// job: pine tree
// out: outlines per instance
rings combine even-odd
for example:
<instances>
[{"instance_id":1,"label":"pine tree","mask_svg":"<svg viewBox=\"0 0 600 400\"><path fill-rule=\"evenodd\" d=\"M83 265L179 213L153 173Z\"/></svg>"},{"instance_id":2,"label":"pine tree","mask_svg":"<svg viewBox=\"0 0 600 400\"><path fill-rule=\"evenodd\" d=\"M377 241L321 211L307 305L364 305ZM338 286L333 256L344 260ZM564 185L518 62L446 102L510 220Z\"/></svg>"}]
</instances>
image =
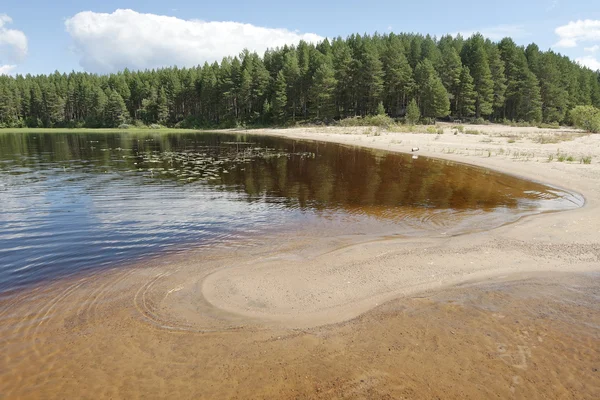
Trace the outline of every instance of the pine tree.
<instances>
[{"instance_id":1,"label":"pine tree","mask_svg":"<svg viewBox=\"0 0 600 400\"><path fill-rule=\"evenodd\" d=\"M470 74L469 68L465 66L461 69L461 73L456 98L456 106L457 114L460 118L469 117L475 114L476 93L474 89L473 79Z\"/></svg>"},{"instance_id":2,"label":"pine tree","mask_svg":"<svg viewBox=\"0 0 600 400\"><path fill-rule=\"evenodd\" d=\"M504 66L498 48L495 44L488 40L486 43L486 51L493 82L493 108L496 118L500 115L505 102L506 84L506 80Z\"/></svg>"},{"instance_id":3,"label":"pine tree","mask_svg":"<svg viewBox=\"0 0 600 400\"><path fill-rule=\"evenodd\" d=\"M486 116L491 114L493 110L494 91L491 71L488 63L483 36L479 34L474 34L467 42L463 48L462 60L465 65L469 67L470 73L473 78L476 95L475 110L476 117Z\"/></svg>"},{"instance_id":4,"label":"pine tree","mask_svg":"<svg viewBox=\"0 0 600 400\"><path fill-rule=\"evenodd\" d=\"M388 42L382 58L384 70L384 91L385 103L392 116L399 116L406 103L407 98L414 86L414 81L412 75L412 70L404 53L402 45L398 37L394 36Z\"/></svg>"},{"instance_id":5,"label":"pine tree","mask_svg":"<svg viewBox=\"0 0 600 400\"><path fill-rule=\"evenodd\" d=\"M568 98L568 92L560 85L560 72L557 63L557 57L554 53L550 52L539 56L537 70L537 76L539 80L542 109L542 117L545 122L559 122L563 120L566 114Z\"/></svg>"},{"instance_id":6,"label":"pine tree","mask_svg":"<svg viewBox=\"0 0 600 400\"><path fill-rule=\"evenodd\" d=\"M275 89L274 96L272 102L272 109L275 121L278 123L282 124L286 122L286 110L288 101L287 96L288 87L283 71L280 71L277 76L277 79L275 83Z\"/></svg>"},{"instance_id":7,"label":"pine tree","mask_svg":"<svg viewBox=\"0 0 600 400\"><path fill-rule=\"evenodd\" d=\"M287 88L286 95L288 103L289 115L290 113L294 122L296 119L296 115L300 101L299 82L300 84L300 68L299 68L297 55L295 51L291 51L285 54L283 69L282 68L283 75L287 84Z\"/></svg>"},{"instance_id":8,"label":"pine tree","mask_svg":"<svg viewBox=\"0 0 600 400\"><path fill-rule=\"evenodd\" d=\"M432 64L429 60L425 59L416 66L415 71L415 77L417 85L417 90L420 107L423 116L433 118L444 117L450 114L450 103L448 93L444 87Z\"/></svg>"},{"instance_id":9,"label":"pine tree","mask_svg":"<svg viewBox=\"0 0 600 400\"><path fill-rule=\"evenodd\" d=\"M515 120L572 123L571 110L580 105L600 105L600 75L559 54L541 51L537 45L518 46L508 37L497 44L477 34L465 41L461 36L444 36L437 40L433 37L407 33L402 34L352 35L346 38L327 39L316 45L304 42L266 51L263 57L246 50L237 56L226 57L220 62L189 68L174 67L142 71L123 70L106 76L79 72L0 77L0 126L43 126L86 127L114 126L122 121L139 121L185 127L225 127L257 123L284 122L289 118L343 118L381 112L380 102L391 117L405 115L408 100L414 98L428 118L445 115L448 96L451 100L451 111L461 116L488 116L493 120ZM285 81L285 94L280 88ZM122 104L113 93L120 95Z\"/></svg>"},{"instance_id":10,"label":"pine tree","mask_svg":"<svg viewBox=\"0 0 600 400\"><path fill-rule=\"evenodd\" d=\"M105 110L105 117L106 125L110 127L116 127L123 123L126 119L127 109L124 101L120 94L116 90L111 90L108 96L107 104Z\"/></svg>"},{"instance_id":11,"label":"pine tree","mask_svg":"<svg viewBox=\"0 0 600 400\"><path fill-rule=\"evenodd\" d=\"M417 124L419 121L421 116L419 108L415 99L413 97L409 103L407 107L406 116L406 121L411 125Z\"/></svg>"},{"instance_id":12,"label":"pine tree","mask_svg":"<svg viewBox=\"0 0 600 400\"><path fill-rule=\"evenodd\" d=\"M161 87L158 93L156 100L156 118L159 123L165 123L169 115L168 103L165 88Z\"/></svg>"},{"instance_id":13,"label":"pine tree","mask_svg":"<svg viewBox=\"0 0 600 400\"><path fill-rule=\"evenodd\" d=\"M519 107L519 119L531 122L541 122L542 118L542 104L539 84L537 79L531 71L528 71L524 80L524 84L523 84Z\"/></svg>"},{"instance_id":14,"label":"pine tree","mask_svg":"<svg viewBox=\"0 0 600 400\"><path fill-rule=\"evenodd\" d=\"M456 99L458 95L459 86L461 81L462 63L460 58L454 47L447 43L442 49L442 56L439 71L440 77L444 86L450 95L450 99L454 101L453 111L457 112L457 103Z\"/></svg>"},{"instance_id":15,"label":"pine tree","mask_svg":"<svg viewBox=\"0 0 600 400\"><path fill-rule=\"evenodd\" d=\"M316 111L316 118L326 120L335 118L335 106L334 99L336 83L334 72L329 60L325 60L318 68L313 76L313 80L311 96L312 102Z\"/></svg>"}]
</instances>

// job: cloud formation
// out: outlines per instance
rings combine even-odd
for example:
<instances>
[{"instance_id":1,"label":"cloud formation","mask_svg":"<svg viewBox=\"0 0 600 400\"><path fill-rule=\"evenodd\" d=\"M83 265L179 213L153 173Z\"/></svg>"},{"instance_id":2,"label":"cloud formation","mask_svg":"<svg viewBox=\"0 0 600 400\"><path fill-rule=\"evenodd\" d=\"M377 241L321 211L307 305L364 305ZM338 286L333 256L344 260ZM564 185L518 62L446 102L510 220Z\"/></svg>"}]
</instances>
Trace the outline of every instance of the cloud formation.
<instances>
[{"instance_id":1,"label":"cloud formation","mask_svg":"<svg viewBox=\"0 0 600 400\"><path fill-rule=\"evenodd\" d=\"M485 28L480 30L464 31L453 33L452 36L459 34L465 38L469 37L476 33L479 33L485 37L490 39L494 41L498 41L506 37L518 38L523 37L529 35L522 25L499 25L491 27Z\"/></svg>"},{"instance_id":2,"label":"cloud formation","mask_svg":"<svg viewBox=\"0 0 600 400\"><path fill-rule=\"evenodd\" d=\"M28 46L27 38L22 31L7 28L8 24L12 23L12 18L5 14L0 14L0 75L7 74L13 70L16 66L13 64L20 62L27 56Z\"/></svg>"},{"instance_id":3,"label":"cloud formation","mask_svg":"<svg viewBox=\"0 0 600 400\"><path fill-rule=\"evenodd\" d=\"M9 75L16 67L16 65L10 65L6 64L8 65L0 65L0 75Z\"/></svg>"},{"instance_id":4,"label":"cloud formation","mask_svg":"<svg viewBox=\"0 0 600 400\"><path fill-rule=\"evenodd\" d=\"M596 45L589 47L585 47L584 50L585 52L596 53L599 49L600 51L600 45Z\"/></svg>"},{"instance_id":5,"label":"cloud formation","mask_svg":"<svg viewBox=\"0 0 600 400\"><path fill-rule=\"evenodd\" d=\"M585 66L589 68L594 71L599 71L600 69L600 60L597 60L595 57L591 56L583 56L585 57L580 57L575 59L575 61L581 65Z\"/></svg>"},{"instance_id":6,"label":"cloud formation","mask_svg":"<svg viewBox=\"0 0 600 400\"><path fill-rule=\"evenodd\" d=\"M144 14L128 9L118 9L111 14L88 11L78 13L65 21L66 30L73 39L74 48L80 57L80 64L86 71L103 73L112 72L126 68L138 69L155 68L174 65L183 66L194 66L205 62L220 61L223 57L240 53L244 48L261 53L268 48L297 43L301 40L316 42L323 39L320 35L309 33L303 34L283 29L273 29L235 22L208 22L196 20L185 20L174 17L151 14Z\"/></svg>"},{"instance_id":7,"label":"cloud formation","mask_svg":"<svg viewBox=\"0 0 600 400\"><path fill-rule=\"evenodd\" d=\"M559 40L555 45L555 47L559 47L570 48L577 47L579 42L593 42L600 41L600 20L593 20L588 19L584 20L571 21L566 25L560 26L555 29L555 33L559 36Z\"/></svg>"}]
</instances>

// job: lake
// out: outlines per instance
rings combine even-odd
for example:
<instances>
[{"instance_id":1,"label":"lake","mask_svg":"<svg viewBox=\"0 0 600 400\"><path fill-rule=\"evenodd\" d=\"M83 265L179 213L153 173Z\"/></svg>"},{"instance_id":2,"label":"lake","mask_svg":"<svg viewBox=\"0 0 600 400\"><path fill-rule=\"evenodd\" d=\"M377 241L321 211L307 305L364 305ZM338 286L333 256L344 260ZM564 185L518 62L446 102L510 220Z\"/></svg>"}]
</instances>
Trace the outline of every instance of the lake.
<instances>
[{"instance_id":1,"label":"lake","mask_svg":"<svg viewBox=\"0 0 600 400\"><path fill-rule=\"evenodd\" d=\"M167 253L222 246L250 246L301 232L312 237L339 235L364 237L452 235L497 227L531 214L580 207L583 203L581 197L552 187L483 169L441 160L331 144L259 136L216 133L155 134L151 131L147 134L113 133L1 133L0 139L0 292L16 290L33 284L117 265L124 265Z\"/></svg>"}]
</instances>

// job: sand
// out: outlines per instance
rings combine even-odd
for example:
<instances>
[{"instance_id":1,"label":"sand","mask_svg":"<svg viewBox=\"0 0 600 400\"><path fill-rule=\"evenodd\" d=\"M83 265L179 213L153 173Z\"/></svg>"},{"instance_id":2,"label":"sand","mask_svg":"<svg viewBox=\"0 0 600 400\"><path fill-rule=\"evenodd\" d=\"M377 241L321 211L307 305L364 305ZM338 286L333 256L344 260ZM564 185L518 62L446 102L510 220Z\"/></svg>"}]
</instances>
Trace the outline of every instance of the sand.
<instances>
[{"instance_id":1,"label":"sand","mask_svg":"<svg viewBox=\"0 0 600 400\"><path fill-rule=\"evenodd\" d=\"M300 230L294 235L267 239L251 248L242 244L158 258L137 265L45 284L0 302L0 397L5 398L391 398L598 398L600 394L600 202L600 135L588 135L572 130L547 130L493 126L468 126L484 132L478 135L452 134L449 125L443 135L384 132L373 129L314 128L244 131L309 140L318 140L404 152L419 146L418 154L474 164L548 183L584 195L585 206L571 211L527 217L496 229L450 237L410 238L354 238L332 235L327 241ZM558 154L571 155L577 162L558 162ZM578 163L580 158L592 156L591 164Z\"/></svg>"},{"instance_id":2,"label":"sand","mask_svg":"<svg viewBox=\"0 0 600 400\"><path fill-rule=\"evenodd\" d=\"M363 243L291 261L281 258L264 261L242 262L238 265L219 270L202 279L192 291L199 287L207 301L220 309L265 320L278 321L289 327L306 327L347 320L399 295L435 289L464 281L517 272L552 271L575 272L600 270L600 212L598 205L600 190L600 135L579 136L580 132L569 130L558 131L534 128L513 128L495 125L467 127L489 133L480 135L426 134L379 132L375 135L366 135L358 129L333 128L270 130L257 130L250 133L275 135L289 138L326 141L409 153L416 146L419 155L437 157L483 166L581 193L586 199L585 207L573 211L535 216L495 230L452 237L416 240L401 239ZM578 162L549 161L549 156L563 153L574 157ZM581 164L579 159L592 156L592 164ZM542 135L551 144L535 143Z\"/></svg>"}]
</instances>

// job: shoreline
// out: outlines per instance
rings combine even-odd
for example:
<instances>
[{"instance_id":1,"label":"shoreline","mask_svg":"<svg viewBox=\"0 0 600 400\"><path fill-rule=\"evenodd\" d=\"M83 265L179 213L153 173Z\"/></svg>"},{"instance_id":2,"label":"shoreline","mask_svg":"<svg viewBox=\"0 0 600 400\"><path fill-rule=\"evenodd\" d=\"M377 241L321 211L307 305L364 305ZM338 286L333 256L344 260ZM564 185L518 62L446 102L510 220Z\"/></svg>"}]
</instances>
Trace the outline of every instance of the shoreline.
<instances>
[{"instance_id":1,"label":"shoreline","mask_svg":"<svg viewBox=\"0 0 600 400\"><path fill-rule=\"evenodd\" d=\"M533 215L494 229L443 239L430 238L418 242L427 252L427 265L412 251L419 247L413 243L412 250L391 252L393 258L382 263L376 259L379 253L390 253L389 249L407 243L407 239L391 240L380 246L371 244L359 244L334 256L302 261L302 272L297 272L300 265L284 262L269 266L255 264L241 268L228 268L205 277L194 295L201 295L212 305L227 312L301 328L318 325L324 321L340 322L353 318L386 301L419 291L429 291L451 286L474 279L485 279L509 273L564 271L578 272L599 270L600 253L597 244L600 222L598 207L600 175L598 164L584 165L578 167L594 173L592 179L574 175L578 169L576 165L533 162L522 162L505 159L456 156L423 149L433 139L431 135L389 133L385 136L369 137L358 134L329 133L323 138L321 133L307 133L300 129L243 131L250 134L271 135L294 139L317 140L408 153L407 149L416 145L421 148L420 154L474 165L561 187L582 195L585 200L583 207L562 212ZM305 286L306 280L318 276L320 289ZM324 298L330 290L339 291L340 297L333 301ZM347 288L339 285L338 280L363 283ZM379 277L371 276L367 271L374 267L378 269ZM448 254L467 252L470 257L448 256ZM324 272L321 265L335 265L332 271ZM399 146L391 142L400 138L400 143L410 142ZM380 279L386 283L372 284L373 279ZM408 266L411 262L420 266L421 270ZM442 271L431 267L443 265ZM600 135L591 138L599 143ZM404 265L399 271L393 265ZM433 274L429 280L423 277L428 274ZM565 258L564 253L575 256ZM562 142L565 148L570 142ZM473 248L475 242L480 248Z\"/></svg>"},{"instance_id":2,"label":"shoreline","mask_svg":"<svg viewBox=\"0 0 600 400\"><path fill-rule=\"evenodd\" d=\"M543 183L562 180L569 191L574 190L586 198L585 206L568 211L538 214L489 230L449 237L382 238L367 241L336 235L322 240L299 233L253 247L233 246L206 252L194 250L144 261L126 268L116 268L46 284L0 303L0 339L6 351L0 362L0 385L6 398L79 398L94 393L94 398L178 397L185 398L351 399L370 398L597 398L600 393L600 330L599 293L600 269L600 134L587 143L561 144L572 152L594 148L592 165L556 164L501 158L448 154L461 162L534 177ZM403 151L415 142L423 155L439 156L440 140L431 135L400 134L376 136L331 134L330 140ZM453 136L448 139L477 146L481 138ZM286 132L303 139L320 133Z\"/></svg>"}]
</instances>

